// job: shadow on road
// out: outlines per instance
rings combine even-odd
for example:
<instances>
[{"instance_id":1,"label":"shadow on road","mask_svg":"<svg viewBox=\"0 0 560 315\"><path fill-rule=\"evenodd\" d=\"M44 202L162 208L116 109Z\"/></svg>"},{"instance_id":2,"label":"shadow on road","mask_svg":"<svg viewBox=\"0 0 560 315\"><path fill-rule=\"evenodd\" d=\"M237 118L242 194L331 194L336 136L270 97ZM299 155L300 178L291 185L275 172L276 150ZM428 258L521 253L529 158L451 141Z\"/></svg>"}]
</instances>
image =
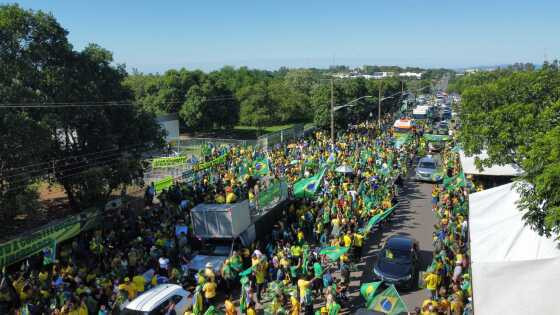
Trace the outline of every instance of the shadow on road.
<instances>
[{"instance_id":1,"label":"shadow on road","mask_svg":"<svg viewBox=\"0 0 560 315\"><path fill-rule=\"evenodd\" d=\"M423 184L408 178L405 185L399 194L398 198L399 206L386 224L372 232L364 246L362 254L362 258L357 265L359 271L351 273L350 285L349 288L350 300L348 304L348 312L351 314L359 308L364 306L364 301L359 292L361 284L374 281L373 276L373 267L376 260L376 255L381 249L384 242L389 236L396 235L402 235L416 238L416 235L422 234L424 240L427 238L424 234L431 233L431 229L426 232L426 228L430 228L429 224L419 222L419 215L426 216L416 211L430 211L430 195L426 193L426 186L422 192L420 188ZM432 260L433 253L431 245L425 243L420 245L421 249L420 254L420 270L425 270ZM429 295L421 289L415 289L409 291L398 289L399 292L404 299L408 298L416 303L418 303ZM409 311L413 309L420 304L410 304ZM415 209L412 204L417 204Z\"/></svg>"}]
</instances>

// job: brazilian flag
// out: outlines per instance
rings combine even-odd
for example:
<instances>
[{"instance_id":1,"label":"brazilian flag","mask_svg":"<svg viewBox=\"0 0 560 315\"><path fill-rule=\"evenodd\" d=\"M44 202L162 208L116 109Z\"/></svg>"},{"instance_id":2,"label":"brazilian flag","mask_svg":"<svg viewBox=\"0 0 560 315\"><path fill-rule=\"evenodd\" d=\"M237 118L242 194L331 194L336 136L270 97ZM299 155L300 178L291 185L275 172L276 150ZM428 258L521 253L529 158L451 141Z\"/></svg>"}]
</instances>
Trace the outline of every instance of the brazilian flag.
<instances>
[{"instance_id":1,"label":"brazilian flag","mask_svg":"<svg viewBox=\"0 0 560 315\"><path fill-rule=\"evenodd\" d=\"M374 297L376 292L380 285L381 285L382 281L376 281L378 282L374 282L366 283L362 284L360 288L360 292L362 296L366 301L366 308L370 309Z\"/></svg>"},{"instance_id":2,"label":"brazilian flag","mask_svg":"<svg viewBox=\"0 0 560 315\"><path fill-rule=\"evenodd\" d=\"M327 164L332 165L334 165L336 162L336 156L334 152L330 154L327 160Z\"/></svg>"},{"instance_id":3,"label":"brazilian flag","mask_svg":"<svg viewBox=\"0 0 560 315\"><path fill-rule=\"evenodd\" d=\"M408 312L406 305L399 295L394 285L390 285L388 288L379 294L373 297L371 304L372 310L382 312L390 315L399 314L403 312Z\"/></svg>"},{"instance_id":4,"label":"brazilian flag","mask_svg":"<svg viewBox=\"0 0 560 315\"><path fill-rule=\"evenodd\" d=\"M463 172L462 172L457 175L452 177L445 177L443 180L443 185L446 190L453 190L459 187L465 187L466 185L466 180L465 176Z\"/></svg>"},{"instance_id":5,"label":"brazilian flag","mask_svg":"<svg viewBox=\"0 0 560 315\"><path fill-rule=\"evenodd\" d=\"M50 244L49 246L44 249L43 250L43 256L44 254L43 263L44 265L48 265L54 263L56 259L56 241L57 240L53 239Z\"/></svg>"},{"instance_id":6,"label":"brazilian flag","mask_svg":"<svg viewBox=\"0 0 560 315\"><path fill-rule=\"evenodd\" d=\"M311 177L301 179L294 184L293 188L294 194L296 198L310 197L314 195L321 183L323 177L327 167L323 167L318 173Z\"/></svg>"},{"instance_id":7,"label":"brazilian flag","mask_svg":"<svg viewBox=\"0 0 560 315\"><path fill-rule=\"evenodd\" d=\"M321 249L320 254L322 255L326 255L331 261L335 261L339 259L343 255L347 252L348 252L349 248L346 247L330 246L329 247L325 247Z\"/></svg>"},{"instance_id":8,"label":"brazilian flag","mask_svg":"<svg viewBox=\"0 0 560 315\"><path fill-rule=\"evenodd\" d=\"M268 159L264 158L260 158L253 161L253 166L254 172L256 175L263 176L267 175L269 172L269 163Z\"/></svg>"}]
</instances>

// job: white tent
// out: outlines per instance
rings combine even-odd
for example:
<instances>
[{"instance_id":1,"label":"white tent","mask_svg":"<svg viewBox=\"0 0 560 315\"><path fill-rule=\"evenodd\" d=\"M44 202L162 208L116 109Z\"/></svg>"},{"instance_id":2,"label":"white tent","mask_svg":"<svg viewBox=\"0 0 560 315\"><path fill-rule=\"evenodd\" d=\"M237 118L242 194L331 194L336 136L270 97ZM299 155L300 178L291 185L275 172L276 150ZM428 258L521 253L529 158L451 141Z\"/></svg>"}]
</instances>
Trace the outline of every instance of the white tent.
<instances>
[{"instance_id":1,"label":"white tent","mask_svg":"<svg viewBox=\"0 0 560 315\"><path fill-rule=\"evenodd\" d=\"M555 297L560 290L560 247L554 239L540 236L523 223L522 217L523 213L516 207L520 196L511 183L469 195L469 217L474 309L476 315L493 314L559 314L560 307Z\"/></svg>"},{"instance_id":2,"label":"white tent","mask_svg":"<svg viewBox=\"0 0 560 315\"><path fill-rule=\"evenodd\" d=\"M475 158L484 159L488 157L488 156L485 150L480 154L469 157L465 155L464 151L460 151L460 160L462 169L465 174L481 175L498 176L517 176L521 175L522 171L520 168L514 165L493 165L490 167L484 167L482 171L478 170L475 164Z\"/></svg>"}]
</instances>

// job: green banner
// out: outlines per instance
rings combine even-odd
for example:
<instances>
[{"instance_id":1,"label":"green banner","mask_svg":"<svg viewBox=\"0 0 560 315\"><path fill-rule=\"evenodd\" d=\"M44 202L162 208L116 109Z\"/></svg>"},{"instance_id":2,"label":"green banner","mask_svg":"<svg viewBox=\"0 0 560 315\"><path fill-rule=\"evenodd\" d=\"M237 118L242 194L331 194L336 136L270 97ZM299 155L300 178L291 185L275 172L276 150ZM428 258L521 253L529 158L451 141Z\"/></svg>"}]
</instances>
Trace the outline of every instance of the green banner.
<instances>
[{"instance_id":1,"label":"green banner","mask_svg":"<svg viewBox=\"0 0 560 315\"><path fill-rule=\"evenodd\" d=\"M281 200L283 196L287 195L287 186L285 182L278 182L273 184L266 190L259 193L258 204L259 208L265 208Z\"/></svg>"},{"instance_id":2,"label":"green banner","mask_svg":"<svg viewBox=\"0 0 560 315\"><path fill-rule=\"evenodd\" d=\"M222 156L216 158L213 160L206 162L196 164L193 168L194 171L199 171L207 169L226 162L228 154L227 153L223 155L220 155Z\"/></svg>"},{"instance_id":3,"label":"green banner","mask_svg":"<svg viewBox=\"0 0 560 315\"><path fill-rule=\"evenodd\" d=\"M425 135L423 136L426 141L437 142L447 141L451 139L450 136L446 135L427 134L423 134Z\"/></svg>"},{"instance_id":4,"label":"green banner","mask_svg":"<svg viewBox=\"0 0 560 315\"><path fill-rule=\"evenodd\" d=\"M158 193L167 188L171 187L173 184L173 177L171 176L169 176L161 180L154 182L154 188L156 193Z\"/></svg>"},{"instance_id":5,"label":"green banner","mask_svg":"<svg viewBox=\"0 0 560 315\"><path fill-rule=\"evenodd\" d=\"M152 168L162 168L175 167L184 164L186 164L187 158L184 156L179 156L177 157L171 157L157 158L152 160Z\"/></svg>"},{"instance_id":6,"label":"green banner","mask_svg":"<svg viewBox=\"0 0 560 315\"><path fill-rule=\"evenodd\" d=\"M396 133L395 135L395 139L394 146L398 149L402 146L409 143L412 139L412 135L407 133Z\"/></svg>"},{"instance_id":7,"label":"green banner","mask_svg":"<svg viewBox=\"0 0 560 315\"><path fill-rule=\"evenodd\" d=\"M39 253L46 249L54 250L54 245L77 235L82 231L89 227L94 226L96 221L101 217L99 211L92 211L78 215L74 215L55 223L47 225L35 232L23 234L7 242L0 244L0 267L7 266ZM55 252L53 252L51 258L55 256Z\"/></svg>"}]
</instances>

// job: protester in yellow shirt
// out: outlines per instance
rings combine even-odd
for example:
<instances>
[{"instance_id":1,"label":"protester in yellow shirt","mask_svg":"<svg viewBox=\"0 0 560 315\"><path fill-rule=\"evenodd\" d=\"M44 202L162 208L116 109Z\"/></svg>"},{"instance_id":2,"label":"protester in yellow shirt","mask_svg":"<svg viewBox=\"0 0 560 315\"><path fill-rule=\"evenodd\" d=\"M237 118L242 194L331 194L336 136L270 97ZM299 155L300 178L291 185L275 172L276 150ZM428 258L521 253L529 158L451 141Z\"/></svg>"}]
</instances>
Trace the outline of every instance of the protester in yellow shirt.
<instances>
[{"instance_id":1,"label":"protester in yellow shirt","mask_svg":"<svg viewBox=\"0 0 560 315\"><path fill-rule=\"evenodd\" d=\"M140 293L144 292L145 288L146 280L144 276L142 275L135 275L132 280L132 282L137 292Z\"/></svg>"},{"instance_id":2,"label":"protester in yellow shirt","mask_svg":"<svg viewBox=\"0 0 560 315\"><path fill-rule=\"evenodd\" d=\"M237 311L233 302L230 294L228 294L224 303L225 309L225 314L228 315L237 315Z\"/></svg>"},{"instance_id":3,"label":"protester in yellow shirt","mask_svg":"<svg viewBox=\"0 0 560 315\"><path fill-rule=\"evenodd\" d=\"M301 306L298 300L295 295L296 294L292 294L290 298L291 306L290 315L299 315L301 310Z\"/></svg>"},{"instance_id":4,"label":"protester in yellow shirt","mask_svg":"<svg viewBox=\"0 0 560 315\"><path fill-rule=\"evenodd\" d=\"M130 282L130 278L128 277L127 276L124 280L124 289L127 291L129 300L133 300L136 297L137 293L136 288L134 284Z\"/></svg>"},{"instance_id":5,"label":"protester in yellow shirt","mask_svg":"<svg viewBox=\"0 0 560 315\"><path fill-rule=\"evenodd\" d=\"M255 303L252 301L250 301L248 305L248 307L246 311L246 314L249 315L256 315L255 307Z\"/></svg>"},{"instance_id":6,"label":"protester in yellow shirt","mask_svg":"<svg viewBox=\"0 0 560 315\"><path fill-rule=\"evenodd\" d=\"M204 295L206 301L206 305L212 305L212 303L216 295L216 290L217 286L215 282L208 281L210 282L206 282L203 287Z\"/></svg>"},{"instance_id":7,"label":"protester in yellow shirt","mask_svg":"<svg viewBox=\"0 0 560 315\"><path fill-rule=\"evenodd\" d=\"M431 292L432 298L432 299L436 299L437 295L437 286L438 278L436 274L432 272L430 272L425 276L424 280L426 284L426 288Z\"/></svg>"},{"instance_id":8,"label":"protester in yellow shirt","mask_svg":"<svg viewBox=\"0 0 560 315\"><path fill-rule=\"evenodd\" d=\"M349 248L350 246L351 248L352 242L352 238L349 234L345 234L343 237L344 246Z\"/></svg>"}]
</instances>

